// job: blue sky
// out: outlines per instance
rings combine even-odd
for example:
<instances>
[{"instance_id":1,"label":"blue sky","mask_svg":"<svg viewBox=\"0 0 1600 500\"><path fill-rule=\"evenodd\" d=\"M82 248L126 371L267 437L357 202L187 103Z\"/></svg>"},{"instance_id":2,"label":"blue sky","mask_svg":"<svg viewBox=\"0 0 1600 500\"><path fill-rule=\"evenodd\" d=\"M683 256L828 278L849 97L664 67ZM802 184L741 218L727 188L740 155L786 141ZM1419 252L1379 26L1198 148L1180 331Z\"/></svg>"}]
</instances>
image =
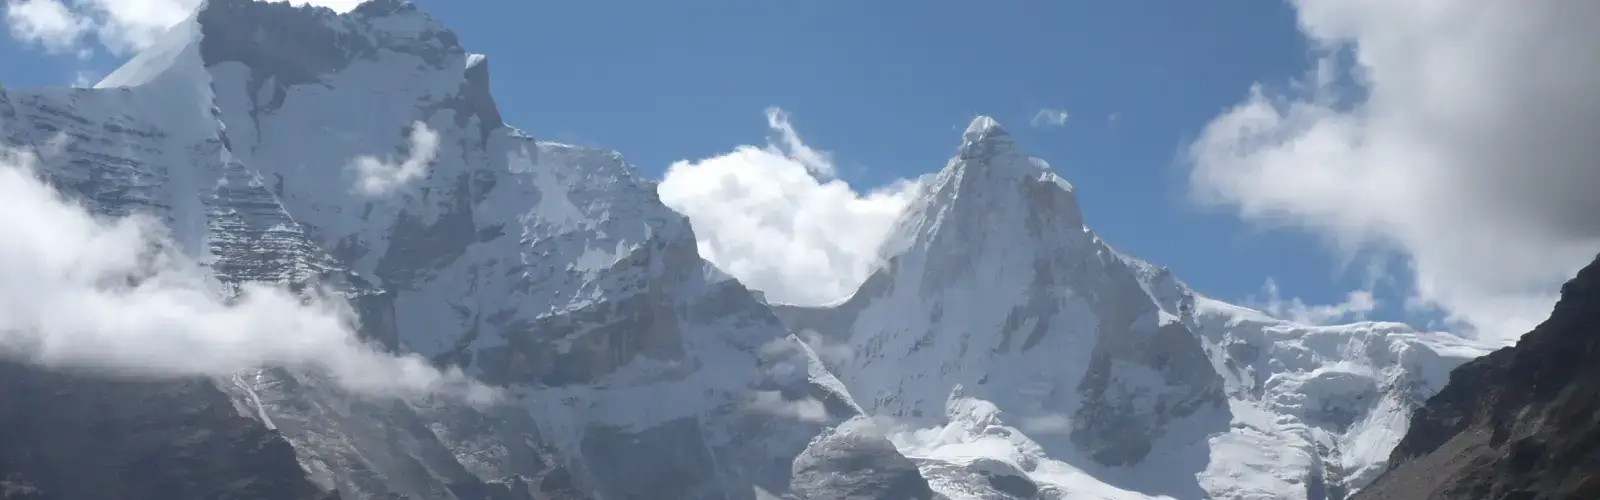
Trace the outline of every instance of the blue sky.
<instances>
[{"instance_id":1,"label":"blue sky","mask_svg":"<svg viewBox=\"0 0 1600 500\"><path fill-rule=\"evenodd\" d=\"M1316 304L1335 303L1377 280L1378 318L1428 322L1451 313L1470 324L1487 324L1473 310L1518 317L1511 330L1546 312L1556 283L1592 255L1600 234L1535 232L1516 219L1482 223L1507 210L1577 210L1571 206L1538 206L1540 189L1574 183L1563 175L1592 165L1562 157L1526 198L1482 201L1483 213L1451 205L1451 199L1485 199L1474 183L1439 182L1449 169L1410 166L1422 151L1446 165L1495 172L1533 159L1508 137L1502 157L1450 155L1492 135L1496 120L1528 118L1540 124L1589 123L1588 106L1529 118L1510 105L1530 97L1503 91L1521 84L1489 81L1502 72L1536 80L1559 63L1582 59L1585 39L1557 39L1573 50L1538 59L1525 58L1491 35L1532 37L1565 26L1527 23L1508 28L1460 22L1473 3L1502 10L1507 19L1585 18L1587 7L1540 0L1520 7L1473 0L1457 8L1423 9L1410 1L1353 3L1322 0L1211 2L1136 0L1113 2L773 2L717 0L686 2L501 2L414 0L458 33L469 50L490 54L495 95L508 121L543 138L614 149L655 178L676 161L711 158L744 144L764 145L771 135L763 110L779 106L809 147L830 153L838 178L863 191L938 170L958 145L960 129L977 114L992 115L1007 126L1031 154L1045 159L1076 186L1089 225L1121 251L1170 267L1202 293L1237 302L1263 298L1263 285L1271 278L1281 293ZM0 81L12 86L68 84L81 75L104 75L118 60L102 51L88 59L44 52L38 44L0 39ZM1434 112L1427 99L1365 99L1368 94L1474 99L1505 115L1455 116L1460 134L1433 137L1407 130L1408 118ZM1381 274L1328 243L1383 251ZM1487 81L1429 79L1409 70L1433 64ZM1043 109L1065 111L1065 123L1036 126L1029 122ZM1195 190L1217 193L1224 202L1207 208L1192 200ZM1507 268L1495 279L1470 281L1462 276L1495 266ZM1211 146L1203 166L1186 156L1197 141ZM1414 191L1366 195L1376 186L1418 186ZM1347 48L1341 61L1312 46ZM1585 143L1573 141L1571 158L1588 158ZM1548 100L1578 96L1544 87ZM1194 172L1207 175L1203 190L1189 184ZM1468 245L1488 241L1523 241L1521 245ZM121 0L74 0L74 5L115 3ZM1311 77L1311 91L1290 84Z\"/></svg>"},{"instance_id":2,"label":"blue sky","mask_svg":"<svg viewBox=\"0 0 1600 500\"><path fill-rule=\"evenodd\" d=\"M1311 60L1288 5L1269 1L1208 3L1141 0L1122 2L706 2L617 4L613 2L517 3L484 10L472 2L424 1L419 3L459 32L470 49L490 54L497 99L511 120L542 137L616 149L654 176L675 160L705 158L740 144L759 144L767 134L761 110L771 105L785 109L810 146L832 152L841 178L863 188L940 169L959 142L959 132L975 114L990 114L1005 123L1029 152L1045 159L1077 186L1090 226L1123 251L1171 267L1201 291L1236 300L1258 293L1269 275L1285 290L1313 302L1337 301L1364 276L1341 273L1333 256L1306 235L1253 230L1228 213L1203 210L1188 201L1185 170L1174 164L1203 124L1240 100L1255 80L1282 81L1304 73ZM1031 127L1030 120L1043 108L1062 110L1070 115L1064 126Z\"/></svg>"},{"instance_id":3,"label":"blue sky","mask_svg":"<svg viewBox=\"0 0 1600 500\"><path fill-rule=\"evenodd\" d=\"M1305 234L1254 229L1227 212L1203 209L1189 200L1181 153L1205 123L1240 100L1255 81L1284 81L1304 73L1311 61L1289 5L1270 1L1208 3L1137 0L1122 2L755 2L724 0L685 2L474 2L419 0L420 6L457 32L469 50L490 54L495 96L509 122L544 138L618 150L655 178L674 161L714 156L740 144L760 144L767 135L763 110L771 105L785 109L809 145L832 153L841 178L862 189L937 171L959 143L959 131L977 114L991 115L1007 125L1029 153L1047 160L1076 186L1089 225L1120 250L1169 267L1204 293L1235 301L1258 295L1270 276L1284 292L1312 302L1336 302L1364 276L1342 270L1337 257ZM49 54L9 38L0 43L0 60L8 60L0 79L11 86L71 84L81 71L91 78L113 70L119 59L100 53L91 61ZM1065 111L1069 117L1062 126L1029 125L1041 109Z\"/></svg>"}]
</instances>

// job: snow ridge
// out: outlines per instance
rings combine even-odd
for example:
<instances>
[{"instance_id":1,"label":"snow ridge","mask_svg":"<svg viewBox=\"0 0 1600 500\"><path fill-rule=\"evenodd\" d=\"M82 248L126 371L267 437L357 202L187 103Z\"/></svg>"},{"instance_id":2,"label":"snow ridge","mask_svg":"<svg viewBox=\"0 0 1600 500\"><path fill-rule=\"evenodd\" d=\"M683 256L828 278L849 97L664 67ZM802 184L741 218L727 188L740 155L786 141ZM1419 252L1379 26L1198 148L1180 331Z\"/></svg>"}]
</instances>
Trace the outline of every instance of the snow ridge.
<instances>
[{"instance_id":1,"label":"snow ridge","mask_svg":"<svg viewBox=\"0 0 1600 500\"><path fill-rule=\"evenodd\" d=\"M440 402L372 401L352 396L314 375L268 368L217 382L244 414L280 430L314 480L348 498L480 498L513 484L531 494L572 494L604 498L757 498L759 494L837 498L827 477L794 478L797 456L809 472L831 470L815 457L880 460L885 477L851 477L851 482L923 491L903 460L907 456L932 489L950 498L1342 498L1376 476L1419 402L1443 386L1450 368L1487 350L1470 342L1381 322L1319 328L1293 324L1197 295L1165 269L1119 253L1086 227L1071 184L1020 149L997 121L981 116L965 130L956 157L926 185L881 249L887 263L850 298L824 308L770 307L698 256L691 226L657 200L654 185L614 153L537 140L505 124L488 89L488 58L465 51L453 33L402 0L371 0L347 14L274 2L213 0L93 89L0 90L0 145L33 145L69 138L63 152L41 165L51 182L107 216L146 211L166 218L180 247L214 270L225 292L244 281L332 288L352 301L367 337L391 349L417 352L511 388L518 403L485 409ZM424 175L376 197L354 193L353 157L405 155L414 122L438 133L438 148ZM876 427L898 452L867 438Z\"/></svg>"},{"instance_id":2,"label":"snow ridge","mask_svg":"<svg viewBox=\"0 0 1600 500\"><path fill-rule=\"evenodd\" d=\"M92 90L0 91L0 144L44 144L59 132L72 138L65 151L40 166L55 184L108 216L142 211L165 216L183 249L211 267L226 291L243 281L330 287L351 300L366 337L391 349L416 352L509 388L515 403L482 409L443 401L391 402L356 397L315 375L267 368L217 382L243 414L274 427L294 444L301 464L316 481L348 498L478 499L482 492L520 485L529 494L570 494L602 498L753 498L757 491L786 495L793 461L829 428L859 413L859 407L805 346L741 285L699 258L688 222L658 201L653 184L615 153L540 141L504 124L488 92L488 58L463 50L455 35L405 1L373 0L347 14L275 2L213 0ZM352 158L405 155L415 122L438 134L437 151L421 176L378 195L357 193Z\"/></svg>"},{"instance_id":3,"label":"snow ridge","mask_svg":"<svg viewBox=\"0 0 1600 500\"><path fill-rule=\"evenodd\" d=\"M980 116L964 132L959 152L914 201L882 248L886 264L849 299L821 308L774 307L793 329L806 333L818 352L851 353L825 360L868 413L894 419L902 428L893 441L918 462L937 490L953 498L1011 498L989 486L974 486L973 477L1026 478L1046 498L1339 498L1371 481L1402 434L1413 408L1442 386L1450 368L1487 351L1484 347L1446 335L1417 332L1402 325L1370 323L1331 327L1297 325L1197 295L1167 270L1117 252L1086 227L1071 186L1042 161L1023 154L996 120Z\"/></svg>"}]
</instances>

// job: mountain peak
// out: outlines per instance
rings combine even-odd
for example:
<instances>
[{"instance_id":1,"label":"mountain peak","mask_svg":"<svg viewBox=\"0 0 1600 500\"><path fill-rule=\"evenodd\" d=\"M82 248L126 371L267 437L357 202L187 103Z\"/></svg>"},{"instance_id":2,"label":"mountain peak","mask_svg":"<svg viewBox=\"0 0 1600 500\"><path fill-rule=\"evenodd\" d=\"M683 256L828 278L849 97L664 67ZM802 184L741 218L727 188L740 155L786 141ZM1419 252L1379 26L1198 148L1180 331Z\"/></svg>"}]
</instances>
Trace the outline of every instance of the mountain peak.
<instances>
[{"instance_id":1,"label":"mountain peak","mask_svg":"<svg viewBox=\"0 0 1600 500\"><path fill-rule=\"evenodd\" d=\"M98 87L135 87L161 79L175 80L184 88L211 86L205 72L242 75L245 93L259 112L279 108L294 86L311 84L330 89L335 75L350 70L381 80L434 82L418 96L445 96L431 107L455 110L458 122L475 116L483 131L505 126L489 89L489 69L486 56L466 52L453 32L406 0L368 0L343 14L330 8L253 0L206 0L189 19L175 26L167 35L102 80Z\"/></svg>"},{"instance_id":2,"label":"mountain peak","mask_svg":"<svg viewBox=\"0 0 1600 500\"><path fill-rule=\"evenodd\" d=\"M1012 150L1014 145L1009 132L996 120L988 116L978 116L969 125L963 133L963 142L958 156L963 159L976 159L996 156L1000 153Z\"/></svg>"},{"instance_id":3,"label":"mountain peak","mask_svg":"<svg viewBox=\"0 0 1600 500\"><path fill-rule=\"evenodd\" d=\"M968 142L978 142L987 138L1008 135L1009 133L999 122L990 116L980 115L973 120L966 129L964 133L964 139Z\"/></svg>"},{"instance_id":4,"label":"mountain peak","mask_svg":"<svg viewBox=\"0 0 1600 500\"><path fill-rule=\"evenodd\" d=\"M262 76L272 76L289 85L316 81L318 75L344 69L359 59L370 59L385 51L417 56L432 66L442 68L448 60L465 52L455 34L407 2L399 0L369 0L347 14L339 14L329 8L291 5L283 2L260 2L253 0L209 0L196 14L203 39L200 44L201 56L207 67L230 61L243 63Z\"/></svg>"}]
</instances>

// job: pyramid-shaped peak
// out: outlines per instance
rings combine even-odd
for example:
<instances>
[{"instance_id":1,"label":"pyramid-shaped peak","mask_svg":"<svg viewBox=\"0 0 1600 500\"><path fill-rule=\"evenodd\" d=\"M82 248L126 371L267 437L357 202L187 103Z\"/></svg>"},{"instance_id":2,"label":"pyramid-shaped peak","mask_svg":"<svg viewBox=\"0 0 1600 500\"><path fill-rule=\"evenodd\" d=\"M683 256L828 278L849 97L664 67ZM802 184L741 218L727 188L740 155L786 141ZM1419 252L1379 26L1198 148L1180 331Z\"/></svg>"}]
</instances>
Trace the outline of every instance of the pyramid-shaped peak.
<instances>
[{"instance_id":1,"label":"pyramid-shaped peak","mask_svg":"<svg viewBox=\"0 0 1600 500\"><path fill-rule=\"evenodd\" d=\"M989 116L977 116L969 125L966 129L963 135L964 142L970 143L974 143L997 138L1008 137L1009 133L998 121Z\"/></svg>"},{"instance_id":2,"label":"pyramid-shaped peak","mask_svg":"<svg viewBox=\"0 0 1600 500\"><path fill-rule=\"evenodd\" d=\"M965 159L977 159L993 157L1014 149L1010 133L994 119L988 116L979 116L971 122L963 134L963 140L958 157Z\"/></svg>"}]
</instances>

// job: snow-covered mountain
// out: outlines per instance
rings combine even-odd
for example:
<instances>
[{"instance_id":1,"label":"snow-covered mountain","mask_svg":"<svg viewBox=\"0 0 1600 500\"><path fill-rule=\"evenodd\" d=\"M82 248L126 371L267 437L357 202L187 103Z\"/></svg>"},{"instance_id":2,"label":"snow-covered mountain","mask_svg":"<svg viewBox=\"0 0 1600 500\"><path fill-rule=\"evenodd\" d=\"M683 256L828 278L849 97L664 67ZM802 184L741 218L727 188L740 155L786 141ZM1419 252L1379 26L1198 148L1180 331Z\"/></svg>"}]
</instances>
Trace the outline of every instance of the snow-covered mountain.
<instances>
[{"instance_id":1,"label":"snow-covered mountain","mask_svg":"<svg viewBox=\"0 0 1600 500\"><path fill-rule=\"evenodd\" d=\"M614 153L540 141L504 124L489 93L487 58L464 51L453 34L409 4L396 0L371 0L347 14L277 2L211 0L194 15L92 89L0 90L0 145L51 147L40 163L50 182L102 214L150 213L165 217L180 248L211 268L226 285L247 282L332 286L355 304L366 336L393 349L419 353L507 388L514 401L485 409L446 401L402 402L351 395L316 375L268 368L215 381L244 415L283 434L313 481L350 499L606 498L747 499L771 494L834 499L828 483L793 465L801 455L864 461L905 459L887 445L826 447L839 439L811 441L859 411L834 377L744 287L699 258L688 222L658 202L654 186ZM408 136L417 121L438 134L438 152L425 177L378 198L359 196L349 164L357 157L411 154ZM912 468L897 489L932 495Z\"/></svg>"},{"instance_id":2,"label":"snow-covered mountain","mask_svg":"<svg viewBox=\"0 0 1600 500\"><path fill-rule=\"evenodd\" d=\"M773 306L792 328L806 337L867 413L894 419L902 428L892 440L916 461L937 490L954 498L1339 498L1372 480L1405 430L1412 410L1445 383L1450 369L1487 349L1445 334L1422 333L1400 324L1370 323L1328 327L1298 325L1200 296L1163 269L1117 252L1086 228L1071 186L1042 161L1022 154L1003 127L990 118L977 118L964 133L958 155L925 186L883 247L884 265L850 298L823 308Z\"/></svg>"},{"instance_id":3,"label":"snow-covered mountain","mask_svg":"<svg viewBox=\"0 0 1600 500\"><path fill-rule=\"evenodd\" d=\"M189 386L169 398L226 397L243 420L216 416L241 443L289 442L309 481L344 498L480 499L1031 498L1337 498L1371 480L1407 427L1411 408L1441 387L1450 368L1485 351L1475 344L1390 323L1308 328L1199 296L1163 269L1117 253L1086 228L1071 186L1040 161L1024 156L997 122L981 117L965 133L959 155L927 184L883 248L886 264L848 300L822 309L767 305L699 256L689 223L657 200L655 185L613 153L536 140L504 123L488 87L488 58L465 51L452 32L400 0L371 0L347 14L277 2L210 0L195 15L92 89L0 90L0 145L42 148L41 170L51 183L106 216L149 213L165 217L179 248L212 269L225 286L251 282L330 287L355 305L365 337L390 349L421 354L508 389L510 402L484 408L444 400L402 401L352 395L317 374L266 368ZM419 122L439 139L424 176L376 196L356 191L355 157L412 157ZM155 409L139 421L181 418ZM304 480L279 474L274 485Z\"/></svg>"}]
</instances>

